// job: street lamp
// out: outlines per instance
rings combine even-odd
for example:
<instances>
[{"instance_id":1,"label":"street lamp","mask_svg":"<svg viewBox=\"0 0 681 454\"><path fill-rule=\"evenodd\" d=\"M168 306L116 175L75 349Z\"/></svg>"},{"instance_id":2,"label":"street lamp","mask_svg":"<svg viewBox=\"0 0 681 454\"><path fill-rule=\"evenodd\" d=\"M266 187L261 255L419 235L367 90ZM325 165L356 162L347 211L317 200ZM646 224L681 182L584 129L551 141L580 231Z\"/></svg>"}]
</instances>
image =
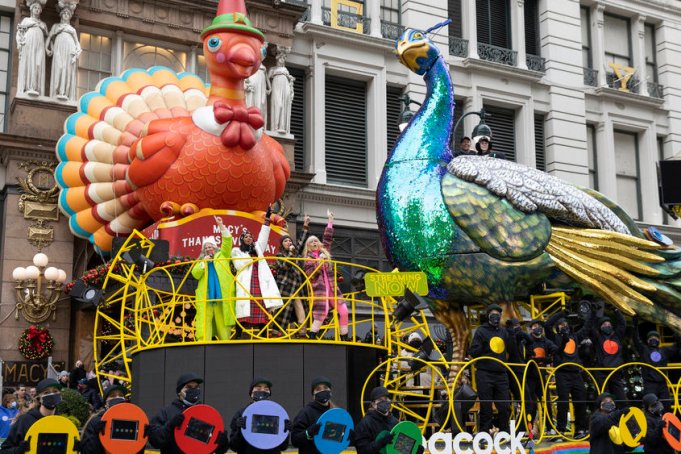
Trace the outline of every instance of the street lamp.
<instances>
[{"instance_id":1,"label":"street lamp","mask_svg":"<svg viewBox=\"0 0 681 454\"><path fill-rule=\"evenodd\" d=\"M63 285L67 278L66 271L53 267L47 267L49 260L45 253L37 253L33 258L33 264L24 268L19 266L13 270L12 276L15 281L16 299L16 306L15 319L19 318L20 310L29 323L39 323L48 319L51 313L56 320L56 304L61 293Z\"/></svg>"},{"instance_id":2,"label":"street lamp","mask_svg":"<svg viewBox=\"0 0 681 454\"><path fill-rule=\"evenodd\" d=\"M492 134L491 128L485 123L485 119L491 117L491 114L487 113L483 107L480 111L476 112L469 112L460 117L455 125L452 134L452 142L451 147L453 151L456 146L455 142L456 132L463 119L470 115L477 115L480 119L479 123L473 130L472 134L471 139L477 136L483 135L487 136L491 138Z\"/></svg>"},{"instance_id":3,"label":"street lamp","mask_svg":"<svg viewBox=\"0 0 681 454\"><path fill-rule=\"evenodd\" d=\"M408 94L406 94L399 98L403 105L401 113L399 118L398 125L400 131L402 133L415 114L410 110L410 104L415 104L421 106L422 104L418 102L411 99Z\"/></svg>"}]
</instances>

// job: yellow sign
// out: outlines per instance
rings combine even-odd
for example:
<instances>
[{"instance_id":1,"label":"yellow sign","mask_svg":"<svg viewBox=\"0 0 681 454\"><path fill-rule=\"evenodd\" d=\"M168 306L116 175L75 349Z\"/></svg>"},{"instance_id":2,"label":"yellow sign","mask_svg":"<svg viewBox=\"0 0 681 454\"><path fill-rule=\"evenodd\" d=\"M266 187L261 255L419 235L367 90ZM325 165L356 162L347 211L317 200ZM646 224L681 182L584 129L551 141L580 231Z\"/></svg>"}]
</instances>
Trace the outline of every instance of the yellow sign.
<instances>
[{"instance_id":1,"label":"yellow sign","mask_svg":"<svg viewBox=\"0 0 681 454\"><path fill-rule=\"evenodd\" d=\"M620 87L619 90L625 92L629 92L628 83L630 79L636 71L636 69L631 67L616 63L610 63L608 64L613 70L617 79L620 83Z\"/></svg>"},{"instance_id":2,"label":"yellow sign","mask_svg":"<svg viewBox=\"0 0 681 454\"><path fill-rule=\"evenodd\" d=\"M424 272L392 272L390 273L366 273L365 277L366 295L373 297L398 296L403 296L406 287L414 293L421 295L427 295L428 291L427 278Z\"/></svg>"},{"instance_id":3,"label":"yellow sign","mask_svg":"<svg viewBox=\"0 0 681 454\"><path fill-rule=\"evenodd\" d=\"M30 440L30 448L28 452L32 454L39 452L61 452L69 454L76 452L74 445L79 438L79 432L75 425L68 419L62 416L52 415L40 419L35 422L26 433L26 440Z\"/></svg>"},{"instance_id":4,"label":"yellow sign","mask_svg":"<svg viewBox=\"0 0 681 454\"><path fill-rule=\"evenodd\" d=\"M364 3L350 0L331 0L330 16L330 23L333 28L355 32L362 34L363 32L363 22L359 19L363 14L363 4ZM350 8L355 10L354 14L357 18L356 26L354 28L343 26L338 24L339 6Z\"/></svg>"},{"instance_id":5,"label":"yellow sign","mask_svg":"<svg viewBox=\"0 0 681 454\"><path fill-rule=\"evenodd\" d=\"M632 448L637 447L642 439L646 435L647 429L647 423L646 418L642 410L633 406L626 414L621 417L619 424L619 428L623 443L627 446Z\"/></svg>"}]
</instances>

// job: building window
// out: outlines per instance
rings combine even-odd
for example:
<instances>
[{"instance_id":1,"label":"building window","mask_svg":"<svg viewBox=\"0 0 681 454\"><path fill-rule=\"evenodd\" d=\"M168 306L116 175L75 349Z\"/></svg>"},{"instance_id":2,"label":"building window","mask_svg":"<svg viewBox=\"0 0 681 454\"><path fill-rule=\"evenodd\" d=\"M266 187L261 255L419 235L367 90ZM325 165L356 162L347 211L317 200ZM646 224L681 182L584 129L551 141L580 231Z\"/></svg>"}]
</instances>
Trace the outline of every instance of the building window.
<instances>
[{"instance_id":1,"label":"building window","mask_svg":"<svg viewBox=\"0 0 681 454\"><path fill-rule=\"evenodd\" d=\"M201 78L204 83L210 84L210 74L207 67L205 57L201 54L197 54L196 74Z\"/></svg>"},{"instance_id":2,"label":"building window","mask_svg":"<svg viewBox=\"0 0 681 454\"><path fill-rule=\"evenodd\" d=\"M628 19L607 14L604 14L605 48L605 53L606 65L609 63L616 63L627 66L632 66L630 31L630 23Z\"/></svg>"},{"instance_id":3,"label":"building window","mask_svg":"<svg viewBox=\"0 0 681 454\"><path fill-rule=\"evenodd\" d=\"M592 59L590 14L590 8L582 6L580 8L581 30L582 52L582 64L584 68L592 68Z\"/></svg>"},{"instance_id":4,"label":"building window","mask_svg":"<svg viewBox=\"0 0 681 454\"><path fill-rule=\"evenodd\" d=\"M524 7L525 35L526 54L538 56L540 55L540 37L539 28L538 5L537 0L525 0Z\"/></svg>"},{"instance_id":5,"label":"building window","mask_svg":"<svg viewBox=\"0 0 681 454\"><path fill-rule=\"evenodd\" d=\"M664 137L659 136L661 137L657 137L658 160L663 162L664 158ZM662 222L665 226L670 224L670 217L665 210L662 210ZM660 199L660 204L662 201ZM661 191L660 196L661 198Z\"/></svg>"},{"instance_id":6,"label":"building window","mask_svg":"<svg viewBox=\"0 0 681 454\"><path fill-rule=\"evenodd\" d=\"M79 97L88 92L94 90L98 82L103 79L112 75L112 41L111 37L82 32L80 34L80 43L82 50L81 56L78 61L78 95Z\"/></svg>"},{"instance_id":7,"label":"building window","mask_svg":"<svg viewBox=\"0 0 681 454\"><path fill-rule=\"evenodd\" d=\"M486 112L490 113L491 117L486 120L492 131L493 149L504 153L506 160L516 161L515 150L515 112L514 110L491 106L485 106Z\"/></svg>"},{"instance_id":8,"label":"building window","mask_svg":"<svg viewBox=\"0 0 681 454\"><path fill-rule=\"evenodd\" d=\"M381 0L380 12L380 16L381 20L397 24L401 24L400 7L400 0Z\"/></svg>"},{"instance_id":9,"label":"building window","mask_svg":"<svg viewBox=\"0 0 681 454\"><path fill-rule=\"evenodd\" d=\"M305 89L306 77L305 72L302 68L288 67L289 73L295 78L294 83L294 96L292 101L291 116L291 134L295 136L294 155L295 170L301 171L305 171L305 148L306 144L305 125Z\"/></svg>"},{"instance_id":10,"label":"building window","mask_svg":"<svg viewBox=\"0 0 681 454\"><path fill-rule=\"evenodd\" d=\"M448 0L448 17L452 19L452 22L448 25L449 31L449 36L452 37L462 38L462 8L461 6L462 0Z\"/></svg>"},{"instance_id":11,"label":"building window","mask_svg":"<svg viewBox=\"0 0 681 454\"><path fill-rule=\"evenodd\" d=\"M536 168L542 171L546 171L545 144L544 126L545 122L545 116L542 114L535 114L534 122L535 144L535 156Z\"/></svg>"},{"instance_id":12,"label":"building window","mask_svg":"<svg viewBox=\"0 0 681 454\"><path fill-rule=\"evenodd\" d=\"M588 163L589 183L588 187L597 191L598 189L597 155L596 154L596 139L595 126L591 124L586 124L587 140L586 146L587 144Z\"/></svg>"},{"instance_id":13,"label":"building window","mask_svg":"<svg viewBox=\"0 0 681 454\"><path fill-rule=\"evenodd\" d=\"M642 220L641 196L639 172L638 139L637 134L621 131L614 131L616 177L617 185L617 202L632 218L639 221Z\"/></svg>"},{"instance_id":14,"label":"building window","mask_svg":"<svg viewBox=\"0 0 681 454\"><path fill-rule=\"evenodd\" d=\"M325 160L328 183L336 183L367 187L367 118L366 83L333 76L326 76L325 85Z\"/></svg>"},{"instance_id":15,"label":"building window","mask_svg":"<svg viewBox=\"0 0 681 454\"><path fill-rule=\"evenodd\" d=\"M165 66L177 72L182 72L186 70L187 64L187 52L171 49L135 42L125 41L123 51L124 55L123 66L123 70L131 68L150 68L154 66Z\"/></svg>"},{"instance_id":16,"label":"building window","mask_svg":"<svg viewBox=\"0 0 681 454\"><path fill-rule=\"evenodd\" d=\"M12 20L10 16L6 15L0 15L0 133L6 130L8 103L8 96L9 86L11 79L10 74L11 62L12 34Z\"/></svg>"},{"instance_id":17,"label":"building window","mask_svg":"<svg viewBox=\"0 0 681 454\"><path fill-rule=\"evenodd\" d=\"M483 43L507 49L511 49L510 17L509 0L476 0L477 39L479 43Z\"/></svg>"},{"instance_id":18,"label":"building window","mask_svg":"<svg viewBox=\"0 0 681 454\"><path fill-rule=\"evenodd\" d=\"M464 136L470 137L470 132L466 132L464 129L464 122L462 122L456 130L452 132L453 138L453 143L451 147L453 152L458 149L460 149L460 143ZM455 99L454 116L452 124L454 128L462 117L465 114L464 109L464 100L460 99Z\"/></svg>"},{"instance_id":19,"label":"building window","mask_svg":"<svg viewBox=\"0 0 681 454\"><path fill-rule=\"evenodd\" d=\"M655 30L654 26L650 24L645 24L645 58L646 70L648 81L654 82L658 82L658 78L656 60L656 47Z\"/></svg>"},{"instance_id":20,"label":"building window","mask_svg":"<svg viewBox=\"0 0 681 454\"><path fill-rule=\"evenodd\" d=\"M400 117L403 104L400 99L403 93L403 87L387 86L386 93L386 119L387 141L387 150L390 151L393 147L400 133L399 126Z\"/></svg>"}]
</instances>

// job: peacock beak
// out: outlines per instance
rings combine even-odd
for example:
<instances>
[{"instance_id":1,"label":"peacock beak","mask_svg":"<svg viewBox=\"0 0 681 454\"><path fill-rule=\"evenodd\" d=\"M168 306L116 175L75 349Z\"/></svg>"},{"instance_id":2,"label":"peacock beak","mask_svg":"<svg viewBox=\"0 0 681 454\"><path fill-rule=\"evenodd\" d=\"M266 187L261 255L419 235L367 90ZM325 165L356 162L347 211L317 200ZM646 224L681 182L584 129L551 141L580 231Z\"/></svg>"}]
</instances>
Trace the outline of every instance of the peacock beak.
<instances>
[{"instance_id":1,"label":"peacock beak","mask_svg":"<svg viewBox=\"0 0 681 454\"><path fill-rule=\"evenodd\" d=\"M416 61L418 57L427 57L428 42L422 41L411 41L403 40L398 43L396 52L400 62L411 70L416 71L420 66Z\"/></svg>"}]
</instances>

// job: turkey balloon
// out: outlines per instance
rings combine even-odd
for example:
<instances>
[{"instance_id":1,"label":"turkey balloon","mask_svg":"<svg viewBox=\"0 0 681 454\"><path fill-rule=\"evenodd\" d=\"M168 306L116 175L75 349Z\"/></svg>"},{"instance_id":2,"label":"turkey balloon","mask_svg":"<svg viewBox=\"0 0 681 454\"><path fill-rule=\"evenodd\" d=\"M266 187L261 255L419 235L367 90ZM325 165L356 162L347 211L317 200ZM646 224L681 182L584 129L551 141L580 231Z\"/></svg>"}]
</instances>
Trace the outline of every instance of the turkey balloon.
<instances>
[{"instance_id":1,"label":"turkey balloon","mask_svg":"<svg viewBox=\"0 0 681 454\"><path fill-rule=\"evenodd\" d=\"M513 162L480 155L464 155L454 158L450 145L454 112L454 93L448 65L436 46L427 36L428 31L407 29L396 43L396 53L401 63L424 78L427 90L424 102L389 153L377 189L377 219L385 250L393 265L404 271L424 271L428 277L430 291L427 299L435 315L451 329L461 349L468 333L463 305L500 303L509 309L513 301L527 297L546 285L551 288L579 288L583 293L597 295L629 315L638 314L649 320L681 330L681 249L649 241L635 223L620 207L595 191L575 186L538 170Z\"/></svg>"},{"instance_id":2,"label":"turkey balloon","mask_svg":"<svg viewBox=\"0 0 681 454\"><path fill-rule=\"evenodd\" d=\"M279 143L265 134L263 117L259 109L245 105L244 80L258 70L266 50L263 33L253 27L247 16L244 0L221 0L214 20L201 34L204 54L211 82L209 87L197 76L160 67L127 70L119 77L110 77L101 81L94 92L85 95L79 100L78 111L65 121L65 133L58 142L56 152L60 162L55 173L61 191L59 203L61 209L69 218L71 231L77 236L88 239L101 251L110 251L113 236L126 236L134 230L146 227L164 216L189 215L205 208L238 210L248 212L263 210L281 197L290 174L290 168Z\"/></svg>"}]
</instances>

